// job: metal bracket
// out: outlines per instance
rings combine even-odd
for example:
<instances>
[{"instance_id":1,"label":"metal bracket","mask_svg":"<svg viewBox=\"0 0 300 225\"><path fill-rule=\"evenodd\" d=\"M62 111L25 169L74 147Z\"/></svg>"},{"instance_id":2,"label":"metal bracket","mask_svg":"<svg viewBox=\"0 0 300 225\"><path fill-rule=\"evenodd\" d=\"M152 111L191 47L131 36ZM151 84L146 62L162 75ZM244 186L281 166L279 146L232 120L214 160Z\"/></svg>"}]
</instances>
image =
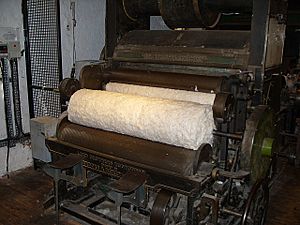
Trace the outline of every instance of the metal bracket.
<instances>
[{"instance_id":1,"label":"metal bracket","mask_svg":"<svg viewBox=\"0 0 300 225\"><path fill-rule=\"evenodd\" d=\"M57 225L59 225L60 208L59 195L59 181L62 180L67 181L77 186L83 186L83 187L87 186L87 182L86 171L84 167L83 166L83 157L79 155L73 154L71 154L55 162L48 164L43 168L44 172L53 178L55 186L55 205Z\"/></svg>"},{"instance_id":2,"label":"metal bracket","mask_svg":"<svg viewBox=\"0 0 300 225\"><path fill-rule=\"evenodd\" d=\"M211 205L211 213L212 211L211 218L211 224L216 225L217 225L218 220L219 204L219 199L215 196L204 193L201 199L201 208L206 206L208 204L210 207Z\"/></svg>"},{"instance_id":3,"label":"metal bracket","mask_svg":"<svg viewBox=\"0 0 300 225\"><path fill-rule=\"evenodd\" d=\"M217 168L216 168L212 171L212 175L216 180L219 177L221 177L233 179L242 179L250 175L250 172L241 170L239 170L235 172L227 171Z\"/></svg>"},{"instance_id":4,"label":"metal bracket","mask_svg":"<svg viewBox=\"0 0 300 225\"><path fill-rule=\"evenodd\" d=\"M146 197L145 199L146 194L144 185L147 179L147 175L145 173L129 172L124 175L118 180L110 184L111 191L107 193L107 197L115 202L116 208L117 206L118 218L118 225L121 225L121 205L125 202L133 204L137 206L141 206L145 207L146 202L145 201Z\"/></svg>"}]
</instances>

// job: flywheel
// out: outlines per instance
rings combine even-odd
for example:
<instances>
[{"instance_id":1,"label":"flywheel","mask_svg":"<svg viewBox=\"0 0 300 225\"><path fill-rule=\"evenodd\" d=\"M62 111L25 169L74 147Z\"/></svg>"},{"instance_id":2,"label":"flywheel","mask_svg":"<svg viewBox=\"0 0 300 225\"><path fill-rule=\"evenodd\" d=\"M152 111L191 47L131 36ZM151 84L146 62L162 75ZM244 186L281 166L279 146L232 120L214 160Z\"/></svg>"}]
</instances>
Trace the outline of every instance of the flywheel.
<instances>
[{"instance_id":1,"label":"flywheel","mask_svg":"<svg viewBox=\"0 0 300 225\"><path fill-rule=\"evenodd\" d=\"M248 171L252 174L250 178L252 184L261 179L264 179L268 175L269 169L271 165L273 152L276 145L275 143L276 141L277 128L274 122L276 117L269 107L264 105L261 105L256 107L246 122L246 128L244 134L242 143L241 152L240 165L242 170Z\"/></svg>"}]
</instances>

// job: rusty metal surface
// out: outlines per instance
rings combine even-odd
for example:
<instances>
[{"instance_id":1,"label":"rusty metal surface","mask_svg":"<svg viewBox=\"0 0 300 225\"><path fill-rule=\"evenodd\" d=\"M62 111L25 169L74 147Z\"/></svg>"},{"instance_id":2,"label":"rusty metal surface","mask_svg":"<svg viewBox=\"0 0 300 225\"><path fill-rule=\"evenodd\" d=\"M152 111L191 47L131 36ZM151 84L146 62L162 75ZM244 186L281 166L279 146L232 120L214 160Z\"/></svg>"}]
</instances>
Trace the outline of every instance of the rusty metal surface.
<instances>
[{"instance_id":1,"label":"rusty metal surface","mask_svg":"<svg viewBox=\"0 0 300 225\"><path fill-rule=\"evenodd\" d=\"M99 90L103 89L104 85L109 82L117 82L140 85L177 89L193 91L197 91L209 93L228 92L230 91L230 83L237 81L234 77L229 78L225 76L210 76L200 75L186 74L166 72L159 72L144 70L123 69L119 69L103 71L100 67L94 66L86 66L81 73L80 83L82 88L86 88L90 89Z\"/></svg>"},{"instance_id":2,"label":"rusty metal surface","mask_svg":"<svg viewBox=\"0 0 300 225\"><path fill-rule=\"evenodd\" d=\"M207 76L229 76L242 73L239 69L218 68L216 67L209 67L201 66L203 67L194 66L176 65L162 64L144 63L124 62L120 62L119 64L119 68L129 69L140 70L152 71L161 72L167 72L176 73L187 74L191 74L195 75L204 74Z\"/></svg>"},{"instance_id":3,"label":"rusty metal surface","mask_svg":"<svg viewBox=\"0 0 300 225\"><path fill-rule=\"evenodd\" d=\"M213 131L213 135L224 137L225 137L238 140L242 140L243 138L243 134L241 133L233 133L223 132L215 130Z\"/></svg>"},{"instance_id":4,"label":"rusty metal surface","mask_svg":"<svg viewBox=\"0 0 300 225\"><path fill-rule=\"evenodd\" d=\"M166 170L172 171L181 175L191 175L195 173L194 169L194 165L198 165L199 157L200 152L159 143L124 135L106 131L86 127L71 123L66 119L60 123L57 132L57 138L62 141L90 149L96 151L132 161Z\"/></svg>"},{"instance_id":5,"label":"rusty metal surface","mask_svg":"<svg viewBox=\"0 0 300 225\"><path fill-rule=\"evenodd\" d=\"M102 65L87 65L83 67L80 73L80 77L79 79L81 88L86 88L96 90L102 89L103 77L104 66Z\"/></svg>"},{"instance_id":6,"label":"rusty metal surface","mask_svg":"<svg viewBox=\"0 0 300 225\"><path fill-rule=\"evenodd\" d=\"M247 68L249 56L249 49L250 31L227 31L217 30L195 31L146 31L136 30L128 33L124 36L116 47L113 58L115 61L126 62L141 62L165 64L186 65L208 66L228 68L238 68L243 69Z\"/></svg>"},{"instance_id":7,"label":"rusty metal surface","mask_svg":"<svg viewBox=\"0 0 300 225\"><path fill-rule=\"evenodd\" d=\"M55 156L65 156L71 153L83 155L86 158L83 162L84 167L97 173L110 177L119 178L129 171L141 172L146 171L149 178L146 185L155 188L165 188L171 191L190 196L191 195L200 191L204 186L213 181L212 178L208 177L214 167L201 168L203 173L192 176L183 176L170 170L162 169L124 159L82 147L69 143L61 141L56 138L47 138L46 144L50 152Z\"/></svg>"},{"instance_id":8,"label":"rusty metal surface","mask_svg":"<svg viewBox=\"0 0 300 225\"><path fill-rule=\"evenodd\" d=\"M146 182L147 176L145 173L135 172L129 172L125 174L118 180L117 180L110 184L109 185L112 189L112 190L123 193L130 193L134 191Z\"/></svg>"},{"instance_id":9,"label":"rusty metal surface","mask_svg":"<svg viewBox=\"0 0 300 225\"><path fill-rule=\"evenodd\" d=\"M105 73L104 75L106 78L105 82L122 82L132 84L170 88L186 90L192 91L209 92L217 93L223 91L227 91L229 88L226 77L222 77L204 76L205 75L200 76L184 74L174 73L160 72L156 72L139 70L121 69L113 70Z\"/></svg>"},{"instance_id":10,"label":"rusty metal surface","mask_svg":"<svg viewBox=\"0 0 300 225\"><path fill-rule=\"evenodd\" d=\"M61 158L61 159L56 161L49 164L50 167L57 169L68 169L76 165L82 161L85 158L80 155L75 154L71 154L67 157Z\"/></svg>"}]
</instances>

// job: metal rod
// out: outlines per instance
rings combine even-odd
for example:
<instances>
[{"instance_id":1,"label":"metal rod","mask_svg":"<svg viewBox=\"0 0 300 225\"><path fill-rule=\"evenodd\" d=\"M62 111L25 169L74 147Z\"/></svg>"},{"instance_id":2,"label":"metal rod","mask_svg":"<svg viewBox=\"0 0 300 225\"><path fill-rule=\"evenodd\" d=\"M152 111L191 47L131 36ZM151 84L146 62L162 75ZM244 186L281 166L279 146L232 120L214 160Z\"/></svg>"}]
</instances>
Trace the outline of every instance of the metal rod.
<instances>
[{"instance_id":1,"label":"metal rod","mask_svg":"<svg viewBox=\"0 0 300 225\"><path fill-rule=\"evenodd\" d=\"M33 95L33 91L31 86L32 84L32 79L31 62L30 57L31 59L30 52L29 32L28 15L28 11L27 0L22 0L22 8L23 20L24 32L24 36L25 42L24 40L25 52L26 70L28 98L29 108L30 118L34 118L34 112Z\"/></svg>"},{"instance_id":2,"label":"metal rod","mask_svg":"<svg viewBox=\"0 0 300 225\"><path fill-rule=\"evenodd\" d=\"M296 159L296 155L292 154L287 154L289 153L286 154L277 152L273 154L277 155L277 157L286 158L291 160L295 160Z\"/></svg>"},{"instance_id":3,"label":"metal rod","mask_svg":"<svg viewBox=\"0 0 300 225\"><path fill-rule=\"evenodd\" d=\"M214 130L213 133L213 135L219 136L226 137L234 139L242 140L243 139L243 135L242 134L226 133Z\"/></svg>"},{"instance_id":4,"label":"metal rod","mask_svg":"<svg viewBox=\"0 0 300 225\"><path fill-rule=\"evenodd\" d=\"M30 133L25 133L23 136L23 137L17 139L15 138L7 139L9 138L1 139L0 142L0 148L3 147L7 146L8 145L8 141L9 142L11 146L18 142L18 143L22 142L21 143L29 139L30 137Z\"/></svg>"},{"instance_id":5,"label":"metal rod","mask_svg":"<svg viewBox=\"0 0 300 225\"><path fill-rule=\"evenodd\" d=\"M225 213L230 214L237 217L242 217L242 214L228 209L224 208L222 208L221 211Z\"/></svg>"},{"instance_id":6,"label":"metal rod","mask_svg":"<svg viewBox=\"0 0 300 225\"><path fill-rule=\"evenodd\" d=\"M41 90L52 91L58 93L59 93L59 89L57 88L50 87L44 86L31 85L32 88L35 89Z\"/></svg>"},{"instance_id":7,"label":"metal rod","mask_svg":"<svg viewBox=\"0 0 300 225\"><path fill-rule=\"evenodd\" d=\"M298 135L294 134L292 134L284 132L280 132L280 135L291 137L296 138L298 138Z\"/></svg>"},{"instance_id":8,"label":"metal rod","mask_svg":"<svg viewBox=\"0 0 300 225\"><path fill-rule=\"evenodd\" d=\"M56 224L59 225L60 221L60 214L59 199L59 180L55 180L55 203L56 219Z\"/></svg>"},{"instance_id":9,"label":"metal rod","mask_svg":"<svg viewBox=\"0 0 300 225\"><path fill-rule=\"evenodd\" d=\"M60 0L56 0L56 21L57 39L57 46L58 66L58 70L59 82L61 82L63 78L62 58L61 38L61 27L60 10ZM62 106L64 102L61 96L60 97L60 111L63 112L63 108Z\"/></svg>"}]
</instances>

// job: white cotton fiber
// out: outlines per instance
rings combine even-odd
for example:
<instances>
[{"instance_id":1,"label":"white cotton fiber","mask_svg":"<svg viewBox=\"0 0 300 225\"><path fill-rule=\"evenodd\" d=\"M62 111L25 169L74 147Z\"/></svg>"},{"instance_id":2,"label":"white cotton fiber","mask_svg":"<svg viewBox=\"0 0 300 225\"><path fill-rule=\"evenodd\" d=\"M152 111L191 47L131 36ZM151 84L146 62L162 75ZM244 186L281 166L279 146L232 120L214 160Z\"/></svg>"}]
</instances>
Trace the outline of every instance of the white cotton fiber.
<instances>
[{"instance_id":1,"label":"white cotton fiber","mask_svg":"<svg viewBox=\"0 0 300 225\"><path fill-rule=\"evenodd\" d=\"M194 91L179 90L175 89L164 88L145 86L135 85L131 84L117 83L111 82L107 84L106 85L106 90L108 91L122 93L138 95L149 97L153 97L171 99L175 100L188 101L202 104L206 104L213 105L215 98L215 94L198 92Z\"/></svg>"},{"instance_id":2,"label":"white cotton fiber","mask_svg":"<svg viewBox=\"0 0 300 225\"><path fill-rule=\"evenodd\" d=\"M214 128L214 120L211 105L202 105L197 103L139 96L105 91L81 89L72 96L69 103L68 112L68 117L71 122L86 126L119 133L150 140L191 149L197 150L202 143L212 143L212 132Z\"/></svg>"}]
</instances>

